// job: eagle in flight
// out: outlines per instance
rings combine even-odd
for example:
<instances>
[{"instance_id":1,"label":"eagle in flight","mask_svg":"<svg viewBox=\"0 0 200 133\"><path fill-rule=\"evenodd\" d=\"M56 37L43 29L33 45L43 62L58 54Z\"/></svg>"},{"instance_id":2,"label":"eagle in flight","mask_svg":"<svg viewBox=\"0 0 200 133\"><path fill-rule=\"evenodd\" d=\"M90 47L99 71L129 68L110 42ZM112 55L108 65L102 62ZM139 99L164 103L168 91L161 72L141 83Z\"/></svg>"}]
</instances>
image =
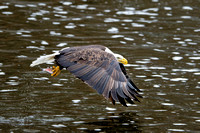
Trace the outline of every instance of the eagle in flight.
<instances>
[{"instance_id":1,"label":"eagle in flight","mask_svg":"<svg viewBox=\"0 0 200 133\"><path fill-rule=\"evenodd\" d=\"M77 77L90 86L95 89L98 93L103 95L107 99L111 99L112 103L119 102L126 107L126 101L131 104L134 104L133 100L139 102L138 97L142 98L142 96L137 92L141 92L140 91L128 76L124 66L125 63L125 66L128 62L122 55L114 53L108 48L104 46L100 45L89 45L85 46L68 47L49 55L41 56L31 63L31 67L41 64L54 62L58 66L53 66L51 70L51 67L44 70L50 72L52 76L56 77L60 73L63 68L65 68Z\"/></svg>"}]
</instances>

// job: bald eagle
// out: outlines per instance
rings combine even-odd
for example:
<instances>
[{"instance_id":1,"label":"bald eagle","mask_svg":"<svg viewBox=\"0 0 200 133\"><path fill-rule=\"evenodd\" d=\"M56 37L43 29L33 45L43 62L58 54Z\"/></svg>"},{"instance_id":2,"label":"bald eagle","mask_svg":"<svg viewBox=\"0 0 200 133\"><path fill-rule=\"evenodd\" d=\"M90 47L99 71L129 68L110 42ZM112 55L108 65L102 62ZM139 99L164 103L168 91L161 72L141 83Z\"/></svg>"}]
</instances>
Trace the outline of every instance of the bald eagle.
<instances>
[{"instance_id":1,"label":"bald eagle","mask_svg":"<svg viewBox=\"0 0 200 133\"><path fill-rule=\"evenodd\" d=\"M41 56L31 63L31 67L44 63L55 62L57 66L53 66L52 69L44 69L50 72L53 77L57 76L63 68L65 68L77 77L90 86L95 89L98 93L103 95L106 99L110 99L114 105L116 102L120 102L122 105L127 106L125 100L129 103L134 104L134 103L131 99L135 101L139 101L137 97L142 97L139 93L140 91L132 81L127 74L127 73L123 64L128 64L127 60L121 55L114 53L108 48L104 46L98 45L90 45L86 46L68 47L49 55Z\"/></svg>"}]
</instances>

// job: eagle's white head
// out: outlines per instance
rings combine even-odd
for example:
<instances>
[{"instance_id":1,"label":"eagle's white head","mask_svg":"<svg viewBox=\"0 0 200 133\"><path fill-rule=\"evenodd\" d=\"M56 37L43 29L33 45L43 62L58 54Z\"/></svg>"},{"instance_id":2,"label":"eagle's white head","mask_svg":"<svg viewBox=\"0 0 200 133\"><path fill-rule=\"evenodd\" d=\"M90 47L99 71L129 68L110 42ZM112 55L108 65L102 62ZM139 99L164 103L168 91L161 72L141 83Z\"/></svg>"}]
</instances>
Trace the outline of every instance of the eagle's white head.
<instances>
[{"instance_id":1,"label":"eagle's white head","mask_svg":"<svg viewBox=\"0 0 200 133\"><path fill-rule=\"evenodd\" d=\"M107 52L113 54L117 60L119 62L125 65L129 63L128 62L127 59L122 56L122 55L114 53L108 48L106 46L105 52Z\"/></svg>"}]
</instances>

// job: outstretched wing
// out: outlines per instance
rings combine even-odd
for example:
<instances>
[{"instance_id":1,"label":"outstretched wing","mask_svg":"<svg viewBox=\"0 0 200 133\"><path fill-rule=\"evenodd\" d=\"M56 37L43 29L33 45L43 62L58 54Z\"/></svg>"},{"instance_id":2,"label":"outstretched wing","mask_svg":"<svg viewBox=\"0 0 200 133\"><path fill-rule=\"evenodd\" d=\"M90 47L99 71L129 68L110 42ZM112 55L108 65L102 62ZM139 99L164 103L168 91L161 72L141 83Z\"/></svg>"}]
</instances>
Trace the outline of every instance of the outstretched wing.
<instances>
[{"instance_id":1,"label":"outstretched wing","mask_svg":"<svg viewBox=\"0 0 200 133\"><path fill-rule=\"evenodd\" d=\"M69 48L68 52L61 52L61 54L55 57L57 64L62 67L67 69L68 70L83 81L96 90L97 90L98 93L103 95L106 99L111 99L112 103L115 104L115 101L118 101L125 106L127 106L125 100L130 103L132 104L134 103L131 99L138 101L137 97L142 97L136 92L139 91L139 90L130 79L127 75L124 67L123 64L118 63L114 56L113 55L98 49L92 48L90 49L83 49L71 52Z\"/></svg>"}]
</instances>

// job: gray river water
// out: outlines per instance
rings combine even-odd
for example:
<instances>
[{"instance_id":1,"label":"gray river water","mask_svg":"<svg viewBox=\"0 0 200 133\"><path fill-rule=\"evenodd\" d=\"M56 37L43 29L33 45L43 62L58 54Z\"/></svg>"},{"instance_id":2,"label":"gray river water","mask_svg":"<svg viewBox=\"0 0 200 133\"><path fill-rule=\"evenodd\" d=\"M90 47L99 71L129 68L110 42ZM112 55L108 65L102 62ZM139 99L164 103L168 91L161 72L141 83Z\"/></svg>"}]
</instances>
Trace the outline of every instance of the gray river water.
<instances>
[{"instance_id":1,"label":"gray river water","mask_svg":"<svg viewBox=\"0 0 200 133\"><path fill-rule=\"evenodd\" d=\"M200 132L200 0L178 0L174 1L148 0L114 0L110 1L102 0L79 0L75 1L55 0L1 0L0 3L0 116L0 132L29 132L33 133L42 132L138 132ZM65 47L84 45L90 44L108 46L112 51L121 54L128 59L130 65L126 66L127 71L137 86L142 90L141 94L144 98L138 103L124 107L119 104L115 105L105 99L94 90L85 84L68 72L64 71L57 77L52 77L41 70L49 65L42 65L31 68L29 66L31 62L41 55L48 54Z\"/></svg>"}]
</instances>

